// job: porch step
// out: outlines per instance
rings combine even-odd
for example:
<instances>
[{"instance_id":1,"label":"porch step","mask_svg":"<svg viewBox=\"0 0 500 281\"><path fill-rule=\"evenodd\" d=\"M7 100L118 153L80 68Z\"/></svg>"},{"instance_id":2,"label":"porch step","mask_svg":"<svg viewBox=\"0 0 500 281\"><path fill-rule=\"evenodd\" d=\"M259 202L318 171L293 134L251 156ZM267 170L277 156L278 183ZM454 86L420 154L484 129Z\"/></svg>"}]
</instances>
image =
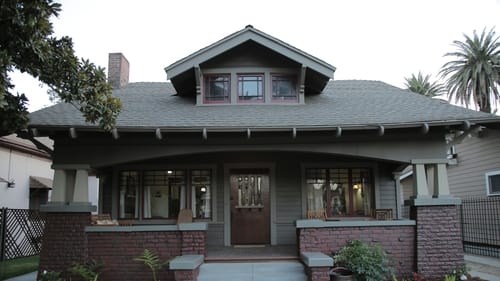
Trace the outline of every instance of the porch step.
<instances>
[{"instance_id":1,"label":"porch step","mask_svg":"<svg viewBox=\"0 0 500 281\"><path fill-rule=\"evenodd\" d=\"M299 262L245 262L217 263L214 262L210 263L205 263L201 265L199 275L197 281L232 281L236 280L241 281L307 281L307 277L305 273L304 266Z\"/></svg>"}]
</instances>

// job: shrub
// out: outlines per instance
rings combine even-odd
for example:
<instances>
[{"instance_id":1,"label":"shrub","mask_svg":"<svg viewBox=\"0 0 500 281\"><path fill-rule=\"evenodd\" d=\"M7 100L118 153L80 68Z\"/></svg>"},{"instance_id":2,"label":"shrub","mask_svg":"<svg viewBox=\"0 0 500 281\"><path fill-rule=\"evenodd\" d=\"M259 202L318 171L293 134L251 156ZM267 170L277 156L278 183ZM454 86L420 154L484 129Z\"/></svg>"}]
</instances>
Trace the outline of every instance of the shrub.
<instances>
[{"instance_id":1,"label":"shrub","mask_svg":"<svg viewBox=\"0 0 500 281\"><path fill-rule=\"evenodd\" d=\"M335 264L339 266L342 266L353 272L355 279L361 281L374 281L387 280L392 273L391 260L382 248L377 245L370 245L358 240L351 241L339 251L337 255L334 256Z\"/></svg>"}]
</instances>

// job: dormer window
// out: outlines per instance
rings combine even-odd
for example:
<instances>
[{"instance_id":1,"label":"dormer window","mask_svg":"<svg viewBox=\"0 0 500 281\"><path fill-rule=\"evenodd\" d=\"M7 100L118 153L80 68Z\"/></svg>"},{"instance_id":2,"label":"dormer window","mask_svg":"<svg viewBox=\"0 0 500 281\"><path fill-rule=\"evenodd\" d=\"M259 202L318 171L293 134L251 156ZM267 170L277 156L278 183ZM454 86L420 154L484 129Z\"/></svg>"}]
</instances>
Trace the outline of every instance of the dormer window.
<instances>
[{"instance_id":1,"label":"dormer window","mask_svg":"<svg viewBox=\"0 0 500 281\"><path fill-rule=\"evenodd\" d=\"M272 75L272 102L297 102L298 98L296 87L296 80L294 76L286 75Z\"/></svg>"},{"instance_id":2,"label":"dormer window","mask_svg":"<svg viewBox=\"0 0 500 281\"><path fill-rule=\"evenodd\" d=\"M243 75L238 75L238 102L264 102L264 86L263 88L264 74L245 74Z\"/></svg>"},{"instance_id":3,"label":"dormer window","mask_svg":"<svg viewBox=\"0 0 500 281\"><path fill-rule=\"evenodd\" d=\"M230 103L230 74L215 74L213 75L206 75L204 78L205 82L204 101L206 103Z\"/></svg>"}]
</instances>

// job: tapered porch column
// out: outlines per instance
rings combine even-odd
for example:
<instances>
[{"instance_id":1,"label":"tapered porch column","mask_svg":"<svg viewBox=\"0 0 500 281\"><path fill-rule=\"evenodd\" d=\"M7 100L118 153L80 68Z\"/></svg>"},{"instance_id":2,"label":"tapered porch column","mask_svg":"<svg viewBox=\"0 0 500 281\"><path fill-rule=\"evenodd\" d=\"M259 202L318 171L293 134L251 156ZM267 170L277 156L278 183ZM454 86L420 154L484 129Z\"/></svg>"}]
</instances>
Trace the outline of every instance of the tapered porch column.
<instances>
[{"instance_id":1,"label":"tapered porch column","mask_svg":"<svg viewBox=\"0 0 500 281\"><path fill-rule=\"evenodd\" d=\"M51 202L54 203L61 203L61 204L66 202L66 173L65 171L60 169L56 169L54 173L54 177L52 190L51 195Z\"/></svg>"},{"instance_id":2,"label":"tapered porch column","mask_svg":"<svg viewBox=\"0 0 500 281\"><path fill-rule=\"evenodd\" d=\"M415 195L409 200L404 203L411 206L410 218L416 221L416 250L417 271L424 276L435 279L441 279L446 274L454 269L464 265L464 260L461 235L459 223L457 207L461 202L460 198L455 198L450 195L446 169L447 159L415 159L410 162L413 166L414 189ZM432 196L429 195L428 181L432 188ZM431 168L428 175L426 173L426 168ZM433 181L428 179L428 177L433 177ZM428 257L440 257L437 259Z\"/></svg>"},{"instance_id":3,"label":"tapered porch column","mask_svg":"<svg viewBox=\"0 0 500 281\"><path fill-rule=\"evenodd\" d=\"M92 206L89 201L88 190L88 170L91 168L87 165L53 165L54 172L54 184L50 203L40 206L40 211L46 213L46 218L44 234L44 239L40 253L39 275L43 270L63 272L63 276L66 277L66 271L73 263L82 263L86 261L88 257L87 244L87 237L85 231L85 227L90 225L91 221L91 212L96 210L96 206Z\"/></svg>"},{"instance_id":4,"label":"tapered porch column","mask_svg":"<svg viewBox=\"0 0 500 281\"><path fill-rule=\"evenodd\" d=\"M414 194L413 198L426 199L430 198L429 187L428 189L425 163L419 162L421 161L412 160L413 172L413 186Z\"/></svg>"}]
</instances>

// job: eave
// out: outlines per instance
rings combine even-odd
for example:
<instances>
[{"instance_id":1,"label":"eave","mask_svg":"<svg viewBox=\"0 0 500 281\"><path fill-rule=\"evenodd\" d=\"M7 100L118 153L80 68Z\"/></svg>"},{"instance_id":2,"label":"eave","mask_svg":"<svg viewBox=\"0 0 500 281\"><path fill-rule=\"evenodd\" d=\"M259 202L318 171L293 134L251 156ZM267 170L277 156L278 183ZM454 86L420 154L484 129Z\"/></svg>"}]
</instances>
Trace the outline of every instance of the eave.
<instances>
[{"instance_id":1,"label":"eave","mask_svg":"<svg viewBox=\"0 0 500 281\"><path fill-rule=\"evenodd\" d=\"M229 50L250 40L275 51L286 57L319 73L329 79L332 78L336 68L329 64L288 44L278 39L256 29L251 26L248 26L243 29L228 36L190 55L166 67L165 70L169 79L172 79L181 74L192 69L194 67Z\"/></svg>"},{"instance_id":2,"label":"eave","mask_svg":"<svg viewBox=\"0 0 500 281\"><path fill-rule=\"evenodd\" d=\"M273 126L247 127L243 126L237 127L211 127L207 126L189 127L147 126L128 126L118 127L109 132L105 132L95 126L67 126L31 125L29 131L32 136L41 136L50 135L56 132L62 132L66 131L70 138L77 138L79 132L88 132L109 133L113 138L118 139L120 134L133 133L151 133L151 136L161 140L164 134L173 133L200 133L204 139L211 133L245 133L249 138L253 132L273 132L277 133L282 132L291 134L294 138L301 132L330 132L340 138L344 132L350 131L351 132L356 131L360 132L367 131L375 132L380 136L387 134L389 130L413 130L417 133L425 135L432 129L437 128L445 128L448 130L466 130L473 126L485 126L491 128L500 128L500 120L496 118L490 119L455 120L400 123L366 124L342 124L327 126L309 126L305 125L289 126Z\"/></svg>"}]
</instances>

